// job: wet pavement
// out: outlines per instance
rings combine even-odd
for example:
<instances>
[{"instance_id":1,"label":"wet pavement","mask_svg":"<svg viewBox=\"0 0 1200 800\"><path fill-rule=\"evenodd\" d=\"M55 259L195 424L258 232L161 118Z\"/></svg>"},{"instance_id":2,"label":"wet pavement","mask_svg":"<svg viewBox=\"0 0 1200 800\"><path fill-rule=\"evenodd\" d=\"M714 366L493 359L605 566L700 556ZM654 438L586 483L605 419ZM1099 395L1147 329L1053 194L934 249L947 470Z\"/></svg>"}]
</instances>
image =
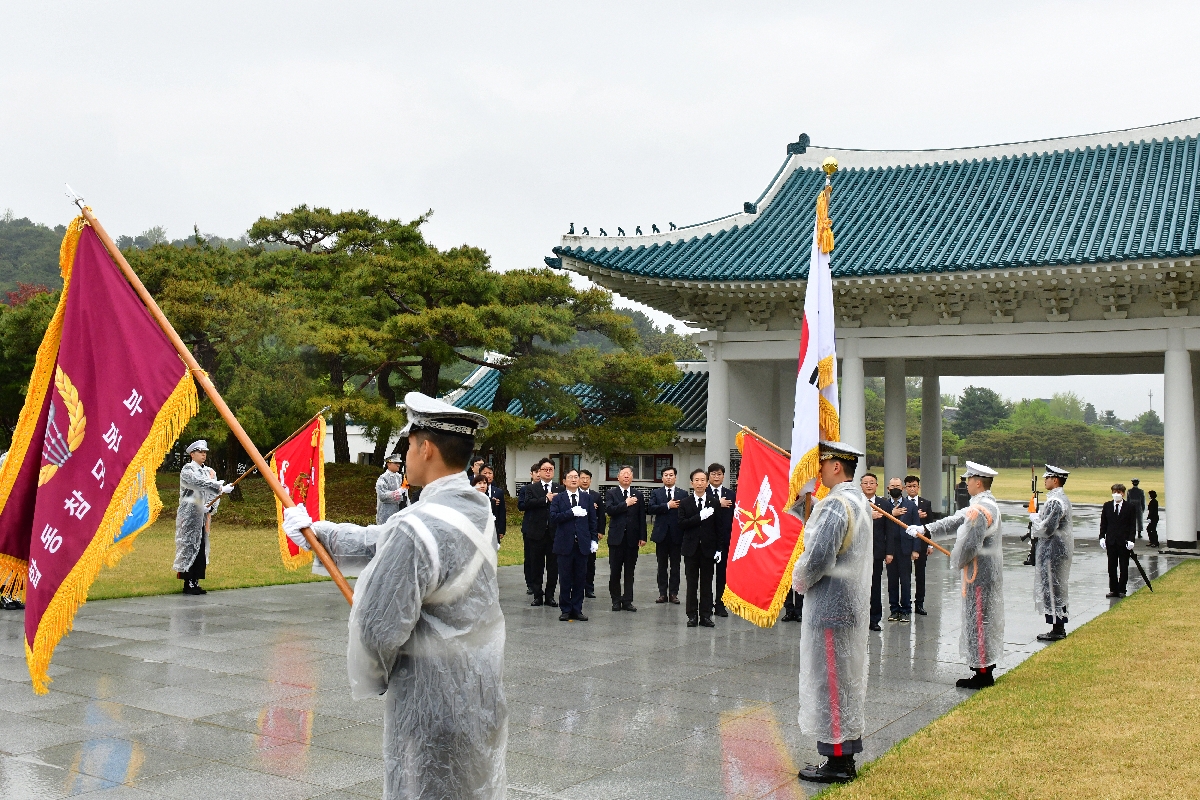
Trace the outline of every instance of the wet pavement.
<instances>
[{"instance_id":1,"label":"wet pavement","mask_svg":"<svg viewBox=\"0 0 1200 800\"><path fill-rule=\"evenodd\" d=\"M54 658L50 696L33 696L24 663L21 613L0 611L0 798L72 798L377 798L382 795L381 701L351 701L344 672L347 605L329 583L212 592L205 597L165 596L87 603ZM763 631L737 618L718 619L716 629L686 628L683 606L654 604L654 559L643 555L638 568L637 613L612 613L605 599L587 601L588 623L559 623L557 609L528 607L521 566L501 568L502 597L507 621L506 684L510 709L509 798L554 797L563 800L753 798L802 798L820 787L799 785L796 769L817 757L814 742L797 728L796 644L800 626L788 623ZM911 623L885 623L883 633L872 633L865 759L873 759L970 695L953 684L967 674L958 655L958 587L945 557L935 553L928 571L927 617L913 616ZM1005 539L1006 655L998 671L1008 670L1042 647L1034 637L1047 628L1032 608L1032 569L1020 565L1027 548L1014 536ZM1106 561L1098 546L1079 542L1071 581L1072 629L1108 609ZM1179 561L1138 548L1152 579ZM1142 584L1131 576L1131 592Z\"/></svg>"}]
</instances>

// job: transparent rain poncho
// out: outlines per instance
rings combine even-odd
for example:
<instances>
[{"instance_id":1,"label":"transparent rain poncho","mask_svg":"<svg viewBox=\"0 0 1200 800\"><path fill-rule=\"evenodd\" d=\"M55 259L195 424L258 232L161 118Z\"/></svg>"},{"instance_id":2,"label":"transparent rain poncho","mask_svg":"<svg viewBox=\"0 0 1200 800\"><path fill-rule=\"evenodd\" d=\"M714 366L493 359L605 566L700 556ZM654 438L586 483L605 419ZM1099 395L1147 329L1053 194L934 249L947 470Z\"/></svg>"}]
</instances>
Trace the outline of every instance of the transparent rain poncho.
<instances>
[{"instance_id":1,"label":"transparent rain poncho","mask_svg":"<svg viewBox=\"0 0 1200 800\"><path fill-rule=\"evenodd\" d=\"M377 506L376 525L382 525L394 514L400 510L402 503L407 501L407 491L403 486L403 477L400 472L385 471L377 480L375 488L377 499ZM394 500L396 492L401 492L401 501Z\"/></svg>"},{"instance_id":2,"label":"transparent rain poncho","mask_svg":"<svg viewBox=\"0 0 1200 800\"><path fill-rule=\"evenodd\" d=\"M1038 521L1033 525L1032 534L1038 541L1035 559L1035 609L1048 617L1065 621L1068 617L1068 584L1074 545L1071 503L1060 486L1050 490L1040 511Z\"/></svg>"},{"instance_id":3,"label":"transparent rain poncho","mask_svg":"<svg viewBox=\"0 0 1200 800\"><path fill-rule=\"evenodd\" d=\"M969 505L950 516L924 526L925 533L931 537L957 531L957 538L951 554L951 566L960 572L962 610L960 637L960 650L969 667L979 669L996 664L1004 652L1003 559L1000 509L990 491L986 491L971 498Z\"/></svg>"},{"instance_id":4,"label":"transparent rain poncho","mask_svg":"<svg viewBox=\"0 0 1200 800\"><path fill-rule=\"evenodd\" d=\"M800 702L799 724L803 731L830 745L859 739L864 735L871 566L873 543L871 515L866 498L853 481L835 485L826 497L814 506L803 532L804 549L793 570L793 590L805 596L800 648L799 692Z\"/></svg>"},{"instance_id":5,"label":"transparent rain poncho","mask_svg":"<svg viewBox=\"0 0 1200 800\"><path fill-rule=\"evenodd\" d=\"M379 527L317 522L312 527L335 559L371 557L356 585L349 623L348 668L352 694L356 699L387 693L384 724L385 798L488 800L503 797L506 789L505 757L508 715L502 681L505 626L498 595L494 522L487 497L471 488L462 471L424 486L420 499Z\"/></svg>"},{"instance_id":6,"label":"transparent rain poncho","mask_svg":"<svg viewBox=\"0 0 1200 800\"><path fill-rule=\"evenodd\" d=\"M176 515L176 553L173 569L177 572L187 572L194 562L203 541L206 545L205 564L208 560L210 547L204 536L207 514L215 513L219 500L210 510L207 505L220 495L222 483L216 479L214 470L190 460L182 468L180 475L180 497Z\"/></svg>"}]
</instances>

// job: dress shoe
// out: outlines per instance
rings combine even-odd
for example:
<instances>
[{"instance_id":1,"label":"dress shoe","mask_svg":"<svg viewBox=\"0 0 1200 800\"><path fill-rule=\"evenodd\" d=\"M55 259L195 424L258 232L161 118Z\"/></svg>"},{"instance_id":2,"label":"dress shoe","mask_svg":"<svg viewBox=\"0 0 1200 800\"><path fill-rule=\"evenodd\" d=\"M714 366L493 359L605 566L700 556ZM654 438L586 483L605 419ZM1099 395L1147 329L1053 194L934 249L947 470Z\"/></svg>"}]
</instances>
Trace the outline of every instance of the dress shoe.
<instances>
[{"instance_id":1,"label":"dress shoe","mask_svg":"<svg viewBox=\"0 0 1200 800\"><path fill-rule=\"evenodd\" d=\"M680 604L680 602L677 595L671 595L669 598L669 602L676 605Z\"/></svg>"},{"instance_id":2,"label":"dress shoe","mask_svg":"<svg viewBox=\"0 0 1200 800\"><path fill-rule=\"evenodd\" d=\"M729 616L727 609L725 607L721 607L714 611L715 615L719 617L725 618Z\"/></svg>"},{"instance_id":3,"label":"dress shoe","mask_svg":"<svg viewBox=\"0 0 1200 800\"><path fill-rule=\"evenodd\" d=\"M560 614L559 621L567 622L571 620L572 618L571 614L565 612Z\"/></svg>"},{"instance_id":4,"label":"dress shoe","mask_svg":"<svg viewBox=\"0 0 1200 800\"><path fill-rule=\"evenodd\" d=\"M591 591L585 591L585 598L589 598L592 599L596 598L595 592Z\"/></svg>"},{"instance_id":5,"label":"dress shoe","mask_svg":"<svg viewBox=\"0 0 1200 800\"><path fill-rule=\"evenodd\" d=\"M622 604L622 608L626 611L632 612L636 612L637 608L630 602L626 602Z\"/></svg>"},{"instance_id":6,"label":"dress shoe","mask_svg":"<svg viewBox=\"0 0 1200 800\"><path fill-rule=\"evenodd\" d=\"M1107 598L1116 598L1120 595L1119 594L1115 592L1109 592L1104 596Z\"/></svg>"},{"instance_id":7,"label":"dress shoe","mask_svg":"<svg viewBox=\"0 0 1200 800\"><path fill-rule=\"evenodd\" d=\"M530 606L536 607L541 606L545 604L542 598L536 596L530 604Z\"/></svg>"},{"instance_id":8,"label":"dress shoe","mask_svg":"<svg viewBox=\"0 0 1200 800\"><path fill-rule=\"evenodd\" d=\"M1066 637L1065 631L1061 630L1057 627L1046 633L1040 634L1036 637L1038 641L1049 642L1058 641Z\"/></svg>"},{"instance_id":9,"label":"dress shoe","mask_svg":"<svg viewBox=\"0 0 1200 800\"><path fill-rule=\"evenodd\" d=\"M528 587L527 586L527 590L526 594L529 595L533 595L534 593L533 589Z\"/></svg>"},{"instance_id":10,"label":"dress shoe","mask_svg":"<svg viewBox=\"0 0 1200 800\"><path fill-rule=\"evenodd\" d=\"M927 612L922 606L918 605L915 610L915 613L922 616L928 616Z\"/></svg>"},{"instance_id":11,"label":"dress shoe","mask_svg":"<svg viewBox=\"0 0 1200 800\"><path fill-rule=\"evenodd\" d=\"M855 780L856 772L853 755L840 757L832 756L821 765L809 765L799 771L798 776L801 780L819 783L843 783Z\"/></svg>"},{"instance_id":12,"label":"dress shoe","mask_svg":"<svg viewBox=\"0 0 1200 800\"><path fill-rule=\"evenodd\" d=\"M579 614L575 614L573 618L577 621L584 622L588 622L588 617L580 612Z\"/></svg>"},{"instance_id":13,"label":"dress shoe","mask_svg":"<svg viewBox=\"0 0 1200 800\"><path fill-rule=\"evenodd\" d=\"M715 627L715 622L709 617L705 617L700 620L700 626L707 627Z\"/></svg>"},{"instance_id":14,"label":"dress shoe","mask_svg":"<svg viewBox=\"0 0 1200 800\"><path fill-rule=\"evenodd\" d=\"M553 595L547 595L545 599L545 605L552 606L558 605Z\"/></svg>"},{"instance_id":15,"label":"dress shoe","mask_svg":"<svg viewBox=\"0 0 1200 800\"><path fill-rule=\"evenodd\" d=\"M621 611L623 607L621 603L612 603L612 611L616 612Z\"/></svg>"},{"instance_id":16,"label":"dress shoe","mask_svg":"<svg viewBox=\"0 0 1200 800\"><path fill-rule=\"evenodd\" d=\"M13 598L4 597L0 597L0 607L4 610L21 610L25 608L25 604L23 602Z\"/></svg>"},{"instance_id":17,"label":"dress shoe","mask_svg":"<svg viewBox=\"0 0 1200 800\"><path fill-rule=\"evenodd\" d=\"M896 622L900 621L901 616L899 612L892 612L887 619L890 622Z\"/></svg>"},{"instance_id":18,"label":"dress shoe","mask_svg":"<svg viewBox=\"0 0 1200 800\"><path fill-rule=\"evenodd\" d=\"M662 604L668 602L668 598L664 595L660 595L655 601L656 604Z\"/></svg>"},{"instance_id":19,"label":"dress shoe","mask_svg":"<svg viewBox=\"0 0 1200 800\"><path fill-rule=\"evenodd\" d=\"M1127 594L1126 592L1121 592L1117 594L1119 598L1124 598L1128 595Z\"/></svg>"},{"instance_id":20,"label":"dress shoe","mask_svg":"<svg viewBox=\"0 0 1200 800\"><path fill-rule=\"evenodd\" d=\"M687 623L687 627L697 627L699 623L697 618L693 617L689 617Z\"/></svg>"},{"instance_id":21,"label":"dress shoe","mask_svg":"<svg viewBox=\"0 0 1200 800\"><path fill-rule=\"evenodd\" d=\"M1034 566L1034 561L1030 560L1031 559L1027 559L1021 563L1024 565L1027 566Z\"/></svg>"},{"instance_id":22,"label":"dress shoe","mask_svg":"<svg viewBox=\"0 0 1200 800\"><path fill-rule=\"evenodd\" d=\"M956 683L956 688L964 688L976 690L989 687L994 686L995 682L992 673L994 667L989 667L982 670L975 670L975 674L970 679L959 679Z\"/></svg>"},{"instance_id":23,"label":"dress shoe","mask_svg":"<svg viewBox=\"0 0 1200 800\"><path fill-rule=\"evenodd\" d=\"M188 595L199 595L203 592L198 587L194 587L190 585L185 585L182 591L183 594Z\"/></svg>"},{"instance_id":24,"label":"dress shoe","mask_svg":"<svg viewBox=\"0 0 1200 800\"><path fill-rule=\"evenodd\" d=\"M877 623L870 623L869 628L872 631L881 631L882 627Z\"/></svg>"},{"instance_id":25,"label":"dress shoe","mask_svg":"<svg viewBox=\"0 0 1200 800\"><path fill-rule=\"evenodd\" d=\"M907 613L901 613L900 615L899 622L904 623L910 623L910 615Z\"/></svg>"},{"instance_id":26,"label":"dress shoe","mask_svg":"<svg viewBox=\"0 0 1200 800\"><path fill-rule=\"evenodd\" d=\"M786 612L782 619L783 622L800 622L802 617L794 612Z\"/></svg>"}]
</instances>

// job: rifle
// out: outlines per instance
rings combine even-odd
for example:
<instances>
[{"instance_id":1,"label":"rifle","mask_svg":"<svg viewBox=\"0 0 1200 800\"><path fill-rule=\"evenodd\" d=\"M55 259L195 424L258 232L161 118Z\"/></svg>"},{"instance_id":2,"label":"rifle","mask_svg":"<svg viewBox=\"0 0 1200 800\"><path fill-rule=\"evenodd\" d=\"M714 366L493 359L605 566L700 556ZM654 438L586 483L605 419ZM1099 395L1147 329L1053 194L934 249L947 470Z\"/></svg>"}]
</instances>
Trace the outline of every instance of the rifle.
<instances>
[{"instance_id":1,"label":"rifle","mask_svg":"<svg viewBox=\"0 0 1200 800\"><path fill-rule=\"evenodd\" d=\"M1037 512L1039 508L1039 500L1040 492L1037 487L1037 480L1031 453L1030 454L1031 486L1031 499L1028 505L1028 510L1031 514ZM1031 539L1032 533L1032 521L1028 525L1026 536L1021 537L1021 541L1027 541Z\"/></svg>"}]
</instances>

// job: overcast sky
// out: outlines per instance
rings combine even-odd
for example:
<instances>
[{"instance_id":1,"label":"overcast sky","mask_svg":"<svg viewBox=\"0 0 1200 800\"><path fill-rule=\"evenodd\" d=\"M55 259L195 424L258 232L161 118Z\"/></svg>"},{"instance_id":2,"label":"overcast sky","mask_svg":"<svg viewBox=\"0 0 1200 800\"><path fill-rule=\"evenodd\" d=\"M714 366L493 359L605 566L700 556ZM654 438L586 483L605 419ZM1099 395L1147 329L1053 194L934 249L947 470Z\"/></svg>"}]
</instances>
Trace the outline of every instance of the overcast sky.
<instances>
[{"instance_id":1,"label":"overcast sky","mask_svg":"<svg viewBox=\"0 0 1200 800\"><path fill-rule=\"evenodd\" d=\"M756 198L784 160L786 143L807 131L815 144L862 148L928 148L998 143L1134 127L1200 115L1200 84L1194 54L1200 5L1147 3L6 3L0 6L0 208L52 224L67 221L64 180L84 195L111 232L133 234L163 224L172 238L201 231L238 236L258 217L302 204L364 209L405 220L433 208L427 237L442 248L464 243L486 248L500 269L539 265L571 222L610 229L673 221L682 226L739 210L743 201ZM1137 392L1110 380L1087 382L1087 399L1124 417L1144 410L1142 384L1161 394L1161 377L1137 382ZM989 381L1008 396L1046 396L1075 382L1046 380L1025 392Z\"/></svg>"}]
</instances>

